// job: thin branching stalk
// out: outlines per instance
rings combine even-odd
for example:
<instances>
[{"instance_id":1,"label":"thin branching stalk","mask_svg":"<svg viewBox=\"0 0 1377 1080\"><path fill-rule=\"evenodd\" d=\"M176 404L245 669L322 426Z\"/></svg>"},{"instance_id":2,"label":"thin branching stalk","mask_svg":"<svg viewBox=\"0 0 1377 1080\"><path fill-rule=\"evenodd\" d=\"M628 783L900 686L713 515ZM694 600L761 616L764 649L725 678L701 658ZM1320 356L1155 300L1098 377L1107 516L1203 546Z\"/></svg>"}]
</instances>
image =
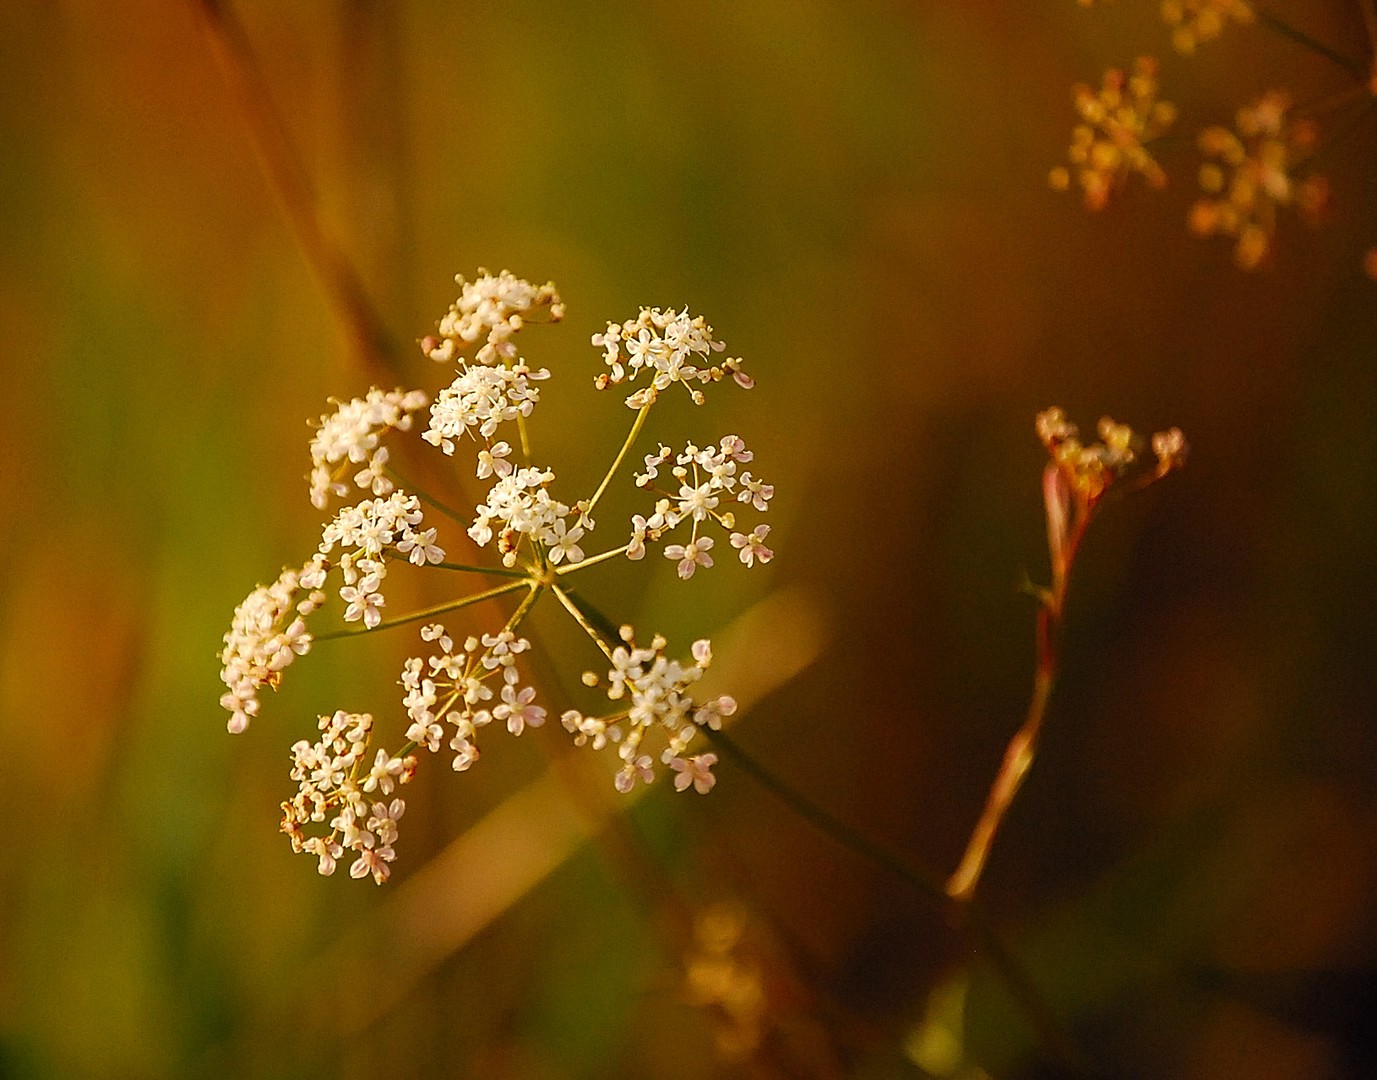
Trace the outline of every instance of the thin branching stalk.
<instances>
[{"instance_id":1,"label":"thin branching stalk","mask_svg":"<svg viewBox=\"0 0 1377 1080\"><path fill-rule=\"evenodd\" d=\"M487 567L441 561L430 565L440 569L486 575L526 579L530 575L525 571L517 570L500 567Z\"/></svg>"},{"instance_id":2,"label":"thin branching stalk","mask_svg":"<svg viewBox=\"0 0 1377 1080\"><path fill-rule=\"evenodd\" d=\"M422 620L457 610L526 588L538 589L539 583L523 575L521 579L488 590L419 610L397 618L383 621L371 629L345 630L324 633L314 636L314 641L328 641L361 636Z\"/></svg>"},{"instance_id":3,"label":"thin branching stalk","mask_svg":"<svg viewBox=\"0 0 1377 1080\"><path fill-rule=\"evenodd\" d=\"M629 432L615 458L594 494L588 502L585 512L590 514L611 481L640 432L648 416L653 403L641 407L637 414Z\"/></svg>"},{"instance_id":4,"label":"thin branching stalk","mask_svg":"<svg viewBox=\"0 0 1377 1080\"><path fill-rule=\"evenodd\" d=\"M576 563L568 563L555 569L554 573L559 576L563 576L606 561L625 555L630 546L629 544L616 549L604 552Z\"/></svg>"},{"instance_id":5,"label":"thin branching stalk","mask_svg":"<svg viewBox=\"0 0 1377 1080\"><path fill-rule=\"evenodd\" d=\"M1365 81L1369 75L1366 65L1312 37L1308 34L1285 21L1267 9L1261 9L1257 11L1257 19L1261 25L1281 36L1324 58L1342 69L1355 79Z\"/></svg>"}]
</instances>

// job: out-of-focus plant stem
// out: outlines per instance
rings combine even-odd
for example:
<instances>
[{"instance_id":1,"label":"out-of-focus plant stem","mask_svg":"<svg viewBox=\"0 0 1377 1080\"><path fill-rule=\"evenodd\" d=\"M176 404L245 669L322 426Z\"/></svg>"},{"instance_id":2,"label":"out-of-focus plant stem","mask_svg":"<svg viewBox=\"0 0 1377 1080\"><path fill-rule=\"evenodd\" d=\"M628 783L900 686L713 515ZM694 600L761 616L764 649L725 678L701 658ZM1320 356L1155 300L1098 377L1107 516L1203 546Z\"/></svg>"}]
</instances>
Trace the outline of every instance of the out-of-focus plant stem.
<instances>
[{"instance_id":1,"label":"out-of-focus plant stem","mask_svg":"<svg viewBox=\"0 0 1377 1080\"><path fill-rule=\"evenodd\" d=\"M367 372L395 377L396 365L394 341L351 263L321 224L312 185L259 69L251 43L229 0L191 0L204 26L211 49L246 124L258 159L297 239L340 324L346 328L357 360Z\"/></svg>"},{"instance_id":2,"label":"out-of-focus plant stem","mask_svg":"<svg viewBox=\"0 0 1377 1080\"><path fill-rule=\"evenodd\" d=\"M1052 566L1052 587L1038 592L1040 600L1036 632L1037 664L1030 704L1022 726L1009 743L983 809L956 870L945 885L945 894L959 904L970 904L989 857L994 839L1035 757L1038 741L1059 669L1058 644L1070 572L1091 516L1087 509L1077 506L1068 519L1069 500L1064 478L1055 464L1049 464L1044 473L1044 501L1047 507L1049 548Z\"/></svg>"},{"instance_id":3,"label":"out-of-focus plant stem","mask_svg":"<svg viewBox=\"0 0 1377 1080\"><path fill-rule=\"evenodd\" d=\"M950 914L954 927L965 934L1026 1019L1049 1057L1076 1072L1083 1070L1083 1058L1021 964L1007 948L981 905L971 896L954 909L939 873L906 859L875 842L807 798L742 749L725 733L704 728L704 733L725 756L812 825L879 868L900 879Z\"/></svg>"},{"instance_id":4,"label":"out-of-focus plant stem","mask_svg":"<svg viewBox=\"0 0 1377 1080\"><path fill-rule=\"evenodd\" d=\"M1341 68L1356 79L1363 80L1367 78L1367 68L1364 64L1321 42L1277 16L1267 9L1258 9L1257 18L1260 25L1322 57Z\"/></svg>"}]
</instances>

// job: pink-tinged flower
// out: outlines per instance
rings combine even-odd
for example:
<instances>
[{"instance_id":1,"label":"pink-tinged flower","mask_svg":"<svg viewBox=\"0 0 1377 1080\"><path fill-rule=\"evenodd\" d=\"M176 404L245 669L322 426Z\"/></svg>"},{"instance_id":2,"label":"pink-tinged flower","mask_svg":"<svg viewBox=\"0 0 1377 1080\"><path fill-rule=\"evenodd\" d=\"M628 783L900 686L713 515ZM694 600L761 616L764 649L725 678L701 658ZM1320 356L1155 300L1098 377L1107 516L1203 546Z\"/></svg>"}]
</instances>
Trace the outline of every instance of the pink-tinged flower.
<instances>
[{"instance_id":1,"label":"pink-tinged flower","mask_svg":"<svg viewBox=\"0 0 1377 1080\"><path fill-rule=\"evenodd\" d=\"M760 524L749 535L736 532L731 535L730 541L733 546L739 549L739 556L742 563L749 567L758 559L762 564L767 563L773 558L774 552L763 543L770 530L769 524Z\"/></svg>"},{"instance_id":2,"label":"pink-tinged flower","mask_svg":"<svg viewBox=\"0 0 1377 1080\"><path fill-rule=\"evenodd\" d=\"M526 726L539 727L544 723L546 713L544 708L532 704L535 697L534 687L525 687L518 693L512 683L507 683L502 690L502 702L493 709L493 717L498 720L505 720L509 731L515 735L520 735Z\"/></svg>"},{"instance_id":3,"label":"pink-tinged flower","mask_svg":"<svg viewBox=\"0 0 1377 1080\"><path fill-rule=\"evenodd\" d=\"M676 772L675 785L676 791L685 791L691 784L699 794L705 794L711 790L715 783L715 777L710 770L717 760L716 755L711 753L692 757L688 759L677 757L670 761L670 765Z\"/></svg>"},{"instance_id":4,"label":"pink-tinged flower","mask_svg":"<svg viewBox=\"0 0 1377 1080\"><path fill-rule=\"evenodd\" d=\"M638 781L648 784L652 782L654 778L652 760L649 755L641 755L633 760L629 760L618 773L615 780L615 786L620 793L629 793Z\"/></svg>"},{"instance_id":5,"label":"pink-tinged flower","mask_svg":"<svg viewBox=\"0 0 1377 1080\"><path fill-rule=\"evenodd\" d=\"M680 578L686 580L692 577L698 566L709 567L713 566L713 559L707 552L715 544L711 537L701 537L691 541L686 545L668 545L664 550L665 557L679 560L677 571Z\"/></svg>"}]
</instances>

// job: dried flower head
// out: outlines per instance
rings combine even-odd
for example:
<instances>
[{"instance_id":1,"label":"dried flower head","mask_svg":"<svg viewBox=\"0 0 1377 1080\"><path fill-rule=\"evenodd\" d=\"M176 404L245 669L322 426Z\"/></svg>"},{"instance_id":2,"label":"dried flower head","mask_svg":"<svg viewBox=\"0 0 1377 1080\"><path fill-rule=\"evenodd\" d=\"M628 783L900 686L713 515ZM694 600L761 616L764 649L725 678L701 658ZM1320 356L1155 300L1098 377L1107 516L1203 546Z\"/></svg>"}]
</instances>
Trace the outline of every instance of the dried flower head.
<instances>
[{"instance_id":1,"label":"dried flower head","mask_svg":"<svg viewBox=\"0 0 1377 1080\"><path fill-rule=\"evenodd\" d=\"M1184 54L1193 53L1199 43L1207 42L1219 36L1230 21L1243 25L1254 22L1255 14L1251 6L1243 0L1163 0L1161 11L1163 19L1172 29L1172 42L1177 51Z\"/></svg>"},{"instance_id":2,"label":"dried flower head","mask_svg":"<svg viewBox=\"0 0 1377 1080\"><path fill-rule=\"evenodd\" d=\"M1244 270L1258 267L1271 249L1276 228L1278 207L1294 207L1305 217L1314 220L1328 200L1328 183L1322 176L1296 177L1297 166L1314 147L1318 135L1313 123L1289 119L1290 97L1283 91L1271 91L1238 112L1234 131L1220 126L1211 127L1200 133L1199 146L1207 160L1200 168L1200 185L1207 194L1193 206L1189 220L1191 230L1201 236L1220 235L1236 238L1235 261Z\"/></svg>"},{"instance_id":3,"label":"dried flower head","mask_svg":"<svg viewBox=\"0 0 1377 1080\"><path fill-rule=\"evenodd\" d=\"M1083 444L1077 426L1067 421L1062 410L1053 406L1036 416L1036 430L1051 459L1044 473L1044 500L1048 524L1049 545L1055 570L1068 565L1085 530L1104 496L1113 489L1126 493L1146 486L1183 465L1189 448L1179 428L1153 434L1150 444L1156 463L1146 468L1138 456L1144 441L1130 428L1104 416L1097 426L1100 442Z\"/></svg>"},{"instance_id":4,"label":"dried flower head","mask_svg":"<svg viewBox=\"0 0 1377 1080\"><path fill-rule=\"evenodd\" d=\"M1116 68L1105 72L1099 92L1084 84L1073 87L1073 99L1082 123L1074 128L1069 154L1073 169L1058 166L1048 177L1053 188L1064 191L1070 187L1073 175L1083 191L1086 208L1098 211L1105 207L1112 191L1124 185L1131 174L1140 174L1153 188L1166 186L1166 174L1150 153L1147 146L1169 128L1176 118L1176 106L1158 99L1157 62L1148 56L1136 59L1131 76Z\"/></svg>"}]
</instances>

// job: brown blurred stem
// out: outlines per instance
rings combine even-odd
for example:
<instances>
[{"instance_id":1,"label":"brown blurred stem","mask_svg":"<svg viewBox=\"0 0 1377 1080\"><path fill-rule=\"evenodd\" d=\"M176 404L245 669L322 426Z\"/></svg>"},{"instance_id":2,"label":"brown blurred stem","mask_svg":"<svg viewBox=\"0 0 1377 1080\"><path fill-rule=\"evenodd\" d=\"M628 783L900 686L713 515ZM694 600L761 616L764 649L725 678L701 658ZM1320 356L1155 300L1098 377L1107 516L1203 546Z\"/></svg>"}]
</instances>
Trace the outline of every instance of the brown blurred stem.
<instances>
[{"instance_id":1,"label":"brown blurred stem","mask_svg":"<svg viewBox=\"0 0 1377 1080\"><path fill-rule=\"evenodd\" d=\"M1368 73L1367 68L1364 64L1321 42L1285 21L1266 9L1259 9L1256 15L1261 25L1281 36L1328 60L1358 80L1366 80Z\"/></svg>"},{"instance_id":2,"label":"brown blurred stem","mask_svg":"<svg viewBox=\"0 0 1377 1080\"><path fill-rule=\"evenodd\" d=\"M983 957L1018 1009L1023 1013L1044 1049L1053 1059L1077 1072L1084 1070L1083 1058L1033 983L1025 969L1004 944L985 911L973 897L965 898L954 912L940 874L924 866L914 864L873 841L798 792L746 752L724 732L703 728L710 741L731 761L820 831L910 886L953 916L953 925L966 935L975 951Z\"/></svg>"},{"instance_id":3,"label":"brown blurred stem","mask_svg":"<svg viewBox=\"0 0 1377 1080\"><path fill-rule=\"evenodd\" d=\"M1360 0L1360 8L1368 38L1375 81L1377 81L1377 4L1372 0Z\"/></svg>"},{"instance_id":4,"label":"brown blurred stem","mask_svg":"<svg viewBox=\"0 0 1377 1080\"><path fill-rule=\"evenodd\" d=\"M202 20L212 52L247 127L262 168L335 315L347 332L356 357L366 371L394 375L396 366L393 341L354 268L321 223L311 182L259 69L253 47L229 0L190 0Z\"/></svg>"},{"instance_id":5,"label":"brown blurred stem","mask_svg":"<svg viewBox=\"0 0 1377 1080\"><path fill-rule=\"evenodd\" d=\"M972 833L960 863L944 887L946 895L961 905L971 903L987 861L996 835L1034 759L1047 708L1056 681L1059 663L1058 644L1070 571L1091 515L1079 506L1067 523L1065 481L1055 465L1049 465L1044 474L1044 500L1048 507L1049 548L1052 559L1052 586L1038 592L1041 603L1036 628L1037 662L1031 699L1023 725L1010 741L980 817Z\"/></svg>"}]
</instances>

